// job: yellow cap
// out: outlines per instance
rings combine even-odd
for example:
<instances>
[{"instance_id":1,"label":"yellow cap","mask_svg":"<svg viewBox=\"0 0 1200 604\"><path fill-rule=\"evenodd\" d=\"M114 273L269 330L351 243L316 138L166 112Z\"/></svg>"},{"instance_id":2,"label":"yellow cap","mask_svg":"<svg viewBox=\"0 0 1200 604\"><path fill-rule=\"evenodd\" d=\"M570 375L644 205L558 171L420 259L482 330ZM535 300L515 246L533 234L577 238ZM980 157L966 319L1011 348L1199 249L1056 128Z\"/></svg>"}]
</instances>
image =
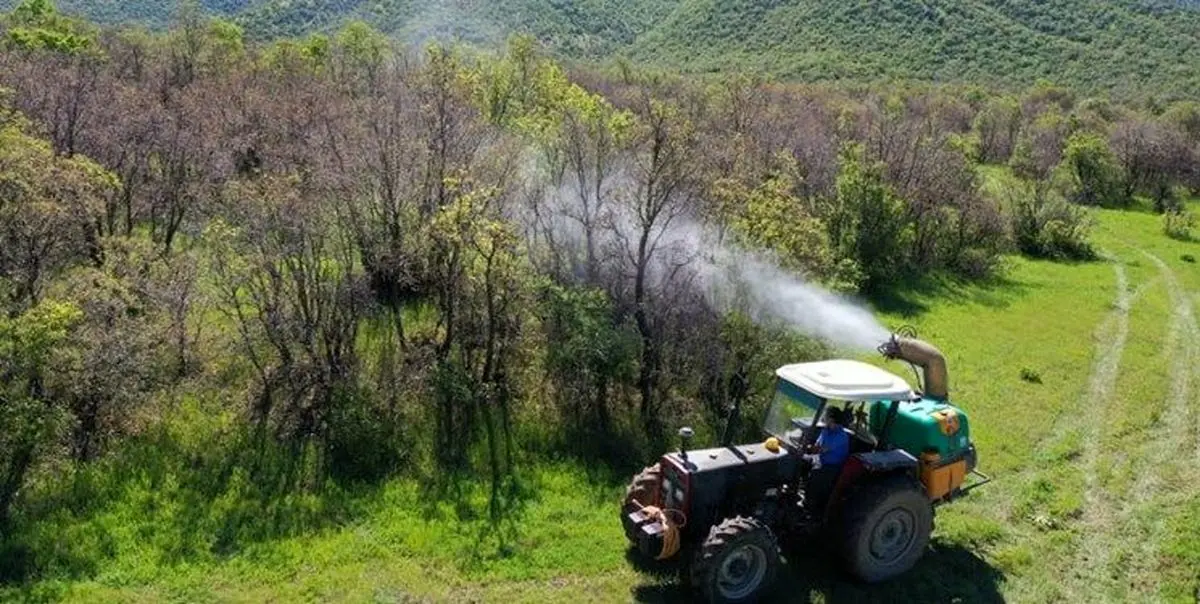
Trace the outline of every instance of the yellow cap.
<instances>
[{"instance_id":1,"label":"yellow cap","mask_svg":"<svg viewBox=\"0 0 1200 604\"><path fill-rule=\"evenodd\" d=\"M778 439L774 437L771 437L766 440L764 444L765 448L774 453L778 453L780 449L780 443Z\"/></svg>"}]
</instances>

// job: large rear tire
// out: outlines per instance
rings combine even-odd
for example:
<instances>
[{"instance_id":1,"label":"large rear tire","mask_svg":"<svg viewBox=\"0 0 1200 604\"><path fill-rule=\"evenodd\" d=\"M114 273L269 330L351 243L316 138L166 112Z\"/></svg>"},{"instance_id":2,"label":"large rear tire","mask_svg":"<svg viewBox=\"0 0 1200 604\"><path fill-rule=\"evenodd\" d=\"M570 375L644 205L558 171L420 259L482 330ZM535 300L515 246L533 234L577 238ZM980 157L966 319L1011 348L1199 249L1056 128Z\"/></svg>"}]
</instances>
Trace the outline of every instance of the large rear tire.
<instances>
[{"instance_id":1,"label":"large rear tire","mask_svg":"<svg viewBox=\"0 0 1200 604\"><path fill-rule=\"evenodd\" d=\"M662 500L661 486L662 478L661 464L656 463L634 476L627 490L622 506L623 511L634 499L643 506L661 506ZM637 545L634 535L626 535L632 544Z\"/></svg>"},{"instance_id":2,"label":"large rear tire","mask_svg":"<svg viewBox=\"0 0 1200 604\"><path fill-rule=\"evenodd\" d=\"M705 601L717 604L732 604L758 601L774 583L781 563L776 539L768 527L755 518L736 517L726 520L718 526L712 528L705 542L697 552L691 567L691 586L698 591Z\"/></svg>"},{"instance_id":3,"label":"large rear tire","mask_svg":"<svg viewBox=\"0 0 1200 604\"><path fill-rule=\"evenodd\" d=\"M850 572L858 579L867 583L875 583L888 580L910 570L922 556L929 542L933 523L932 506L921 485L908 476L892 476L867 485L847 500L844 518L843 553Z\"/></svg>"},{"instance_id":4,"label":"large rear tire","mask_svg":"<svg viewBox=\"0 0 1200 604\"><path fill-rule=\"evenodd\" d=\"M656 463L634 476L627 490L623 505L627 505L635 499L644 506L659 506L661 502L661 492L662 472L660 463Z\"/></svg>"}]
</instances>

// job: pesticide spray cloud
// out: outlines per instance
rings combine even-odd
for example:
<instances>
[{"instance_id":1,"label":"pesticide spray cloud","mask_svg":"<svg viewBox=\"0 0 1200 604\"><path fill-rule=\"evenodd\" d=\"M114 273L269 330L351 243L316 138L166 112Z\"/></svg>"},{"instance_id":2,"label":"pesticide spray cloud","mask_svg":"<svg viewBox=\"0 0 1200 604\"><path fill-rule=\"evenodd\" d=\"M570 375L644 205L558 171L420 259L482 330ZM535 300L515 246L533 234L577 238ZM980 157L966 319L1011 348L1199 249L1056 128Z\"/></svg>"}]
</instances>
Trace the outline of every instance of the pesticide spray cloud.
<instances>
[{"instance_id":1,"label":"pesticide spray cloud","mask_svg":"<svg viewBox=\"0 0 1200 604\"><path fill-rule=\"evenodd\" d=\"M654 260L648 268L651 285L665 291L681 287L696 287L710 306L723 312L742 311L758 324L791 329L849 352L870 352L890 337L890 332L878 322L869 309L851 299L838 295L783 269L766 254L757 254L728 245L712 230L679 215L649 237L655 244ZM596 249L607 249L606 258L633 258L639 233L635 216L616 204L599 204L594 198L583 204L578 194L589 189L566 183L545 192L536 230L552 233L555 246L573 248L578 255L588 243ZM589 222L604 225L587 234L582 225Z\"/></svg>"},{"instance_id":2,"label":"pesticide spray cloud","mask_svg":"<svg viewBox=\"0 0 1200 604\"><path fill-rule=\"evenodd\" d=\"M672 246L696 258L697 281L707 301L716 308L726 311L738 310L747 314L757 323L783 326L849 351L870 352L891 336L888 330L878 322L869 309L848 298L840 296L783 269L766 254L756 254L723 244L715 234L695 224L684 223L671 230Z\"/></svg>"},{"instance_id":3,"label":"pesticide spray cloud","mask_svg":"<svg viewBox=\"0 0 1200 604\"><path fill-rule=\"evenodd\" d=\"M717 245L700 264L699 268L706 298L717 308L743 311L760 324L778 323L836 346L857 352L872 351L890 336L888 330L880 324L869 310L853 301L808 282L782 269L768 258Z\"/></svg>"}]
</instances>

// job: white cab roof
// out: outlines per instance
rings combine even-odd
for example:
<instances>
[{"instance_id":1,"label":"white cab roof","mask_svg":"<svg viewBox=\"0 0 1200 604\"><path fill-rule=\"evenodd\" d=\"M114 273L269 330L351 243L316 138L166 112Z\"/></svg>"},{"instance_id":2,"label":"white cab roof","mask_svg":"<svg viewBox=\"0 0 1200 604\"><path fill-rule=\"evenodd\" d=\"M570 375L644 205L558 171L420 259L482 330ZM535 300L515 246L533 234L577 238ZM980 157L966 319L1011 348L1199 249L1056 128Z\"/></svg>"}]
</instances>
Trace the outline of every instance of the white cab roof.
<instances>
[{"instance_id":1,"label":"white cab roof","mask_svg":"<svg viewBox=\"0 0 1200 604\"><path fill-rule=\"evenodd\" d=\"M822 398L847 401L868 400L911 400L916 397L909 384L903 379L881 368L859 361L839 359L787 365L777 369L776 375Z\"/></svg>"}]
</instances>

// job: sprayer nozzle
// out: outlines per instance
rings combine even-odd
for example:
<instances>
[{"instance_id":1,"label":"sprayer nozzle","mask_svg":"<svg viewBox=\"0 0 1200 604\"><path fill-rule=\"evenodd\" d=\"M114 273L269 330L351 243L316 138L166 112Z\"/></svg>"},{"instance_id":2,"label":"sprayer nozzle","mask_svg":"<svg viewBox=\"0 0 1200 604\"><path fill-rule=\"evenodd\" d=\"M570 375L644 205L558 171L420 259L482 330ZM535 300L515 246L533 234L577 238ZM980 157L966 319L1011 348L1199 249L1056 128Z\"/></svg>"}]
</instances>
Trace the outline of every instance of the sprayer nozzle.
<instances>
[{"instance_id":1,"label":"sprayer nozzle","mask_svg":"<svg viewBox=\"0 0 1200 604\"><path fill-rule=\"evenodd\" d=\"M894 359L899 357L900 353L900 346L898 338L893 334L893 337L878 346L877 351L883 356L888 359Z\"/></svg>"},{"instance_id":2,"label":"sprayer nozzle","mask_svg":"<svg viewBox=\"0 0 1200 604\"><path fill-rule=\"evenodd\" d=\"M916 329L910 325L905 325L895 331L888 340L880 344L877 349L881 355L890 360L901 358L901 341L907 339L915 339L917 334Z\"/></svg>"}]
</instances>

